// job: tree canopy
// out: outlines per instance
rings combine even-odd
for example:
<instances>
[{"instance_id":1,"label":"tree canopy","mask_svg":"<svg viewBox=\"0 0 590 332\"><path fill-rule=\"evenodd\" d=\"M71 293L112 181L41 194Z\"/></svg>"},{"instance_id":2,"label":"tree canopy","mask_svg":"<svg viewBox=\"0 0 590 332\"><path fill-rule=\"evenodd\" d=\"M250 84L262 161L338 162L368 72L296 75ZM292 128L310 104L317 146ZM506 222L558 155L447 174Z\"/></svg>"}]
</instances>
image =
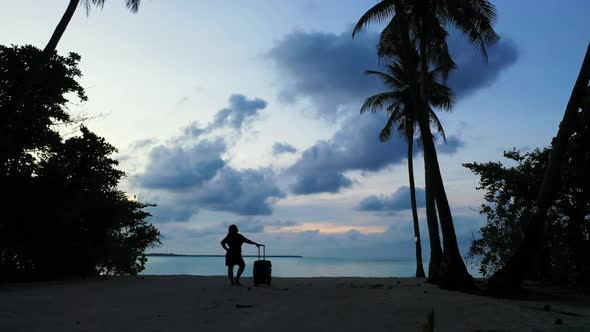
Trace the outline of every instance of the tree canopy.
<instances>
[{"instance_id":1,"label":"tree canopy","mask_svg":"<svg viewBox=\"0 0 590 332\"><path fill-rule=\"evenodd\" d=\"M80 56L73 53L65 57L54 54L42 71L35 74L30 96L16 107L7 107L36 66L42 59L42 51L32 46L0 46L0 138L2 142L0 153L0 186L5 208L0 223L0 280L35 280L74 276L88 276L100 274L135 274L143 270L146 259L144 254L145 248L159 244L160 233L149 221L150 214L143 209L150 205L130 199L126 193L117 188L124 173L117 168L118 162L111 157L117 149L82 125L76 128L77 135L65 137L60 129L76 121L66 107L72 99L86 101L84 90L76 81L82 75L78 67Z\"/></svg>"},{"instance_id":2,"label":"tree canopy","mask_svg":"<svg viewBox=\"0 0 590 332\"><path fill-rule=\"evenodd\" d=\"M526 227L524 223L534 211L535 201L551 152L550 148L524 153L516 150L504 152L504 156L515 165L506 166L499 162L475 163L463 164L480 177L479 189L486 191L484 197L486 203L481 206L480 212L486 216L487 224L479 230L481 237L473 240L468 255L479 262L479 269L482 274L489 276L505 265L522 241ZM587 255L590 249L590 200L588 186L588 176L574 160L580 158L579 152L571 148L566 158L571 162L565 163L561 171L559 189L547 216L542 249L538 254L528 273L529 278L561 282L579 282L590 280L590 260Z\"/></svg>"}]
</instances>

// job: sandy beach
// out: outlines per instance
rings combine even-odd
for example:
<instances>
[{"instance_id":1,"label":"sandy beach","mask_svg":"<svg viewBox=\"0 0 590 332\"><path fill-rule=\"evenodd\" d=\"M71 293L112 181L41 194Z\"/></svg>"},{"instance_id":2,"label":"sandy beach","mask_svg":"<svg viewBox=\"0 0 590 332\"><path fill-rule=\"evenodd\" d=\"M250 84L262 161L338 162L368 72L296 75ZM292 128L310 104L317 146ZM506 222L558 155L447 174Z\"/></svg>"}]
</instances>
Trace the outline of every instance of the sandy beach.
<instances>
[{"instance_id":1,"label":"sandy beach","mask_svg":"<svg viewBox=\"0 0 590 332\"><path fill-rule=\"evenodd\" d=\"M231 287L225 277L173 276L139 276L29 284L0 285L0 332L67 331L266 331L422 331L427 311L435 309L435 331L590 331L590 298L582 296L572 299L557 297L513 301L446 291L412 278L275 278L271 287L252 287L250 278L244 278L242 287ZM542 309L546 305L552 306L549 312Z\"/></svg>"}]
</instances>

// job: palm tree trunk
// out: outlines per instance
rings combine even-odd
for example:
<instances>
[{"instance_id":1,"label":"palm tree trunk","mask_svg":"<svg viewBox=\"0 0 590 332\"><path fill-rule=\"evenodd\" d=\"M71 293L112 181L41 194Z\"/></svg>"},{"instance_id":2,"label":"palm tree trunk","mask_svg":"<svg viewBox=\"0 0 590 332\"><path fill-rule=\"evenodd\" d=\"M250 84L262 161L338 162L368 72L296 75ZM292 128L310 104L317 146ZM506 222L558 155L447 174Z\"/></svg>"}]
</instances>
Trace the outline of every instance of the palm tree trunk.
<instances>
[{"instance_id":1,"label":"palm tree trunk","mask_svg":"<svg viewBox=\"0 0 590 332\"><path fill-rule=\"evenodd\" d=\"M472 286L472 279L467 270L459 251L451 213L440 171L439 165L430 127L430 122L428 116L428 105L426 101L426 91L425 87L426 77L429 69L426 54L426 39L427 34L422 23L420 23L421 36L420 43L421 80L420 84L421 96L421 101L419 125L422 136L425 164L429 169L428 175L430 178L426 183L432 187L436 201L443 238L443 246L444 250L443 260L439 270L439 285L444 288L454 289L461 288L468 288Z\"/></svg>"},{"instance_id":2,"label":"palm tree trunk","mask_svg":"<svg viewBox=\"0 0 590 332\"><path fill-rule=\"evenodd\" d=\"M54 31L48 43L44 49L43 52L45 58L49 58L53 53L56 49L58 44L64 33L80 2L80 0L70 0L67 8L60 21Z\"/></svg>"},{"instance_id":3,"label":"palm tree trunk","mask_svg":"<svg viewBox=\"0 0 590 332\"><path fill-rule=\"evenodd\" d=\"M416 256L416 276L421 278L425 276L422 259L422 252L418 217L416 199L415 186L413 168L413 137L408 138L408 168L410 187L411 203L413 220L414 232L415 236Z\"/></svg>"},{"instance_id":4,"label":"palm tree trunk","mask_svg":"<svg viewBox=\"0 0 590 332\"><path fill-rule=\"evenodd\" d=\"M426 209L430 246L430 259L428 273L428 281L436 284L439 280L439 272L442 259L442 250L440 244L440 240L435 201L435 194L433 190L433 185L430 184L431 178L431 168L429 164L425 162L425 183ZM406 14L403 9L403 3L399 0L393 0L395 11L401 22L402 26L408 28ZM402 36L405 45L411 45L409 35L409 31L405 30ZM416 109L420 110L423 100L419 99L423 97L416 96L414 100L416 104ZM422 83L421 88L422 93L424 91L424 87ZM424 137L425 133L421 132L421 136ZM427 135L431 135L429 130Z\"/></svg>"},{"instance_id":5,"label":"palm tree trunk","mask_svg":"<svg viewBox=\"0 0 590 332\"><path fill-rule=\"evenodd\" d=\"M426 209L430 246L430 259L428 271L428 282L438 284L440 279L440 268L442 261L443 252L442 251L440 239L438 222L433 187L431 183L432 176L430 175L431 171L429 165L428 167L425 162L425 180L426 184L425 187Z\"/></svg>"},{"instance_id":6,"label":"palm tree trunk","mask_svg":"<svg viewBox=\"0 0 590 332\"><path fill-rule=\"evenodd\" d=\"M569 100L557 134L552 143L551 157L545 171L542 184L537 196L535 204L536 208L527 225L524 238L520 246L514 255L505 266L492 275L488 284L490 291L498 295L507 296L513 295L515 291L519 289L530 262L542 244L542 239L547 211L553 202L558 183L561 165L565 155L569 140L574 128L576 117L590 80L590 45L589 43L581 69Z\"/></svg>"}]
</instances>

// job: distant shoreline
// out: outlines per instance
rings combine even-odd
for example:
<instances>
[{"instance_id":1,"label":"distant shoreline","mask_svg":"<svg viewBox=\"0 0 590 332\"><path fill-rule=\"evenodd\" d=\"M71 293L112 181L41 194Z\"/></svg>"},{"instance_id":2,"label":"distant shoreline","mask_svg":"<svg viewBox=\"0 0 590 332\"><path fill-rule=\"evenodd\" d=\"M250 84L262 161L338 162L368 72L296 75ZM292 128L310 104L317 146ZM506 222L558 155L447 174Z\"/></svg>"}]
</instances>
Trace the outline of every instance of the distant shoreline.
<instances>
[{"instance_id":1,"label":"distant shoreline","mask_svg":"<svg viewBox=\"0 0 590 332\"><path fill-rule=\"evenodd\" d=\"M206 255L184 254L162 253L149 253L145 255L148 257L225 257L225 255ZM266 255L266 257L275 258L303 258L303 256L295 255ZM243 255L243 257L258 257L258 255Z\"/></svg>"}]
</instances>

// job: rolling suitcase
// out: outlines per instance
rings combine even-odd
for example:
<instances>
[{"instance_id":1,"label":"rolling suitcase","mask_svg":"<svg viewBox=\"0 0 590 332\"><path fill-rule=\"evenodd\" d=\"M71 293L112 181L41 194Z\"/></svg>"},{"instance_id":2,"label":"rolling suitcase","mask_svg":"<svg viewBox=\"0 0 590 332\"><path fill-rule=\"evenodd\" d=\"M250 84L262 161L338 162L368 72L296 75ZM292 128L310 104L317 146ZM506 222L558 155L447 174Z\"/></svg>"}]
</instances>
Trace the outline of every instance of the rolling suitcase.
<instances>
[{"instance_id":1,"label":"rolling suitcase","mask_svg":"<svg viewBox=\"0 0 590 332\"><path fill-rule=\"evenodd\" d=\"M254 262L253 271L254 286L265 285L271 285L271 281L272 265L270 260L266 260L265 253L265 247L266 246L262 245L263 249L263 257L261 261L260 256L260 248L258 248L258 260Z\"/></svg>"}]
</instances>

